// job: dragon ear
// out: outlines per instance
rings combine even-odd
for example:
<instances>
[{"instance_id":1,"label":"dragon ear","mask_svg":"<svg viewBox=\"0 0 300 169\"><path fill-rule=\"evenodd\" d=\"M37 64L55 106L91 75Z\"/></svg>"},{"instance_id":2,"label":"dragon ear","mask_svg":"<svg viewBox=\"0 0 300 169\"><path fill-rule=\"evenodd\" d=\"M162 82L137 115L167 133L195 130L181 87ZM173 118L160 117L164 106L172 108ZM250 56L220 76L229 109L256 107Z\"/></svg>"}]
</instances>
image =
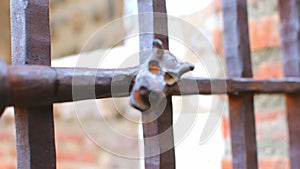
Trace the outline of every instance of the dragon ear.
<instances>
[{"instance_id":1,"label":"dragon ear","mask_svg":"<svg viewBox=\"0 0 300 169\"><path fill-rule=\"evenodd\" d=\"M156 48L156 57L157 59L161 59L163 57L164 51L163 45L161 40L157 39L154 39L153 44L153 48Z\"/></svg>"},{"instance_id":2,"label":"dragon ear","mask_svg":"<svg viewBox=\"0 0 300 169\"><path fill-rule=\"evenodd\" d=\"M194 65L193 65L189 63L181 63L178 74L179 74L179 77L182 77L180 76L187 72L194 70Z\"/></svg>"}]
</instances>

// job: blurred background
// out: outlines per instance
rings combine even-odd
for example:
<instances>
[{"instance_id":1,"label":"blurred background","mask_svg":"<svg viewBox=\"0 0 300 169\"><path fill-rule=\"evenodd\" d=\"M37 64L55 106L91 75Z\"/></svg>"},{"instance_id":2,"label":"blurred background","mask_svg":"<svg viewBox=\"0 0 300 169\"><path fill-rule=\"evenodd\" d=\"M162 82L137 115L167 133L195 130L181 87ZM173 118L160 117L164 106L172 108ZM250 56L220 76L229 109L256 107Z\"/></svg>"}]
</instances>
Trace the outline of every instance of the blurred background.
<instances>
[{"instance_id":1,"label":"blurred background","mask_svg":"<svg viewBox=\"0 0 300 169\"><path fill-rule=\"evenodd\" d=\"M100 28L120 17L136 13L136 2L132 0L50 0L50 15L52 47L51 49L54 66L72 67L76 62L76 57L90 37ZM73 105L71 103L55 105L55 122L58 169L92 169L96 168L111 169L141 169L139 160L120 157L99 148L83 131L77 118ZM248 0L250 35L254 78L283 78L281 61L278 8L277 0ZM256 127L259 163L259 169L278 169L289 168L288 153L288 140L284 99L282 95L260 95L255 97ZM176 148L178 168L208 168L217 168L228 169L232 168L231 161L231 155L229 123L227 105L221 121L216 124L218 126L212 137L204 145L199 145L199 140L205 121L211 112L211 104L205 106L201 105L199 119L193 130L181 144ZM224 65L224 59L221 0L207 0L198 2L190 0L183 1L177 0L167 0L169 14L180 18L191 24L205 35L206 40L194 39L192 48L205 55L213 46L213 52ZM13 115L11 107L6 112L0 122L0 169L16 169L15 131ZM121 52L125 50L124 41L116 42L130 31L130 23L116 22L120 25L108 31L94 36L86 52L95 50L105 52L112 46L118 45ZM11 64L9 4L9 0L0 0L0 58ZM137 124L128 123L118 110L114 109L111 101L105 100L99 104L108 112L104 113L105 118L117 128L137 138L138 132ZM105 137L115 148L125 152L135 151L139 152L138 141L125 142L107 134L103 136L99 127L96 133L100 138ZM89 125L100 125L104 122L92 120L93 116L88 115L81 118ZM217 97L218 102L222 103L226 101L226 97ZM83 110L85 114L92 114L94 110ZM212 69L221 69L212 64ZM219 71L215 76L222 74L222 70ZM208 96L202 96L202 102ZM137 48L139 43L133 43ZM172 50L176 52L174 45ZM192 63L197 64L195 59ZM190 52L185 52L186 56Z\"/></svg>"}]
</instances>

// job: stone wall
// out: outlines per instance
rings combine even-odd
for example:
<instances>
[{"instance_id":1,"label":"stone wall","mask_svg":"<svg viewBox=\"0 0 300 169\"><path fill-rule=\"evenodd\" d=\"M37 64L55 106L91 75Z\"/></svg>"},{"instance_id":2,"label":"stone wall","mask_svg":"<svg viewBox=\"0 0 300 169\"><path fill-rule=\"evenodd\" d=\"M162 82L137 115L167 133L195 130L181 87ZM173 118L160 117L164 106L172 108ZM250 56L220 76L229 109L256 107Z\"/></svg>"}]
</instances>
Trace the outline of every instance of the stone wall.
<instances>
[{"instance_id":1,"label":"stone wall","mask_svg":"<svg viewBox=\"0 0 300 169\"><path fill-rule=\"evenodd\" d=\"M79 53L85 43L96 31L109 22L123 15L123 0L50 0L50 18L52 41L51 46L52 57L55 58L69 55ZM0 58L4 59L7 63L11 61L10 43L9 0L2 0L0 3ZM89 49L91 50L98 48L103 48L114 45L115 39L119 39L124 33L123 25L115 26L115 30L110 31L114 33L102 34L95 38L94 46Z\"/></svg>"},{"instance_id":2,"label":"stone wall","mask_svg":"<svg viewBox=\"0 0 300 169\"><path fill-rule=\"evenodd\" d=\"M8 63L9 63L11 59L10 54L11 56L10 45L10 28L9 9L9 0L4 0L0 1L0 39L0 59L2 59Z\"/></svg>"},{"instance_id":3,"label":"stone wall","mask_svg":"<svg viewBox=\"0 0 300 169\"><path fill-rule=\"evenodd\" d=\"M86 42L94 33L102 27L109 22L122 16L123 14L123 0L56 0L51 1L51 24L52 46L52 57L54 58L63 56L67 56L72 54L79 53ZM95 38L94 45L89 49L92 50L99 48L106 48L112 46L115 41L121 37L124 33L123 24L118 26L114 27L114 30L109 30L112 32L105 34L96 34L99 36Z\"/></svg>"},{"instance_id":4,"label":"stone wall","mask_svg":"<svg viewBox=\"0 0 300 169\"><path fill-rule=\"evenodd\" d=\"M58 57L72 54L80 52L82 46L88 37L100 27L109 21L122 15L122 8L123 2L119 0L51 0L51 9L52 51L53 57ZM250 36L252 56L252 62L254 78L264 79L269 78L279 78L283 77L280 46L279 26L279 22L277 6L277 0L249 0L249 14ZM282 95L260 95L255 97L256 127L258 147L259 167L262 169L267 169L272 168L281 169L289 167L288 154L288 139L284 98ZM124 168L125 165L129 168L138 168L138 161L128 161L121 158L115 157L100 149L94 144L90 142L89 138L85 135L77 121L74 122L75 114L72 119L65 120L57 117L56 122L58 153L58 169L79 168ZM183 18L198 28L204 31L224 63L223 35L221 5L221 0L212 0L213 2L206 10L197 12ZM9 118L0 120L0 126L3 130L0 131L0 152L0 168L9 169L15 168L16 156L14 141L15 138L12 119ZM2 0L0 3L0 21L5 24L0 24L0 57L8 59L9 53L9 37L8 0ZM222 169L231 169L232 167L230 144L229 116L227 111L222 119L222 127L223 135L226 145L226 150L222 165ZM123 30L112 30L116 37L108 36L99 37L99 41L95 42L95 48L103 48L110 45L114 42L113 38L117 38L123 34ZM127 143L129 149L135 143ZM201 44L195 38L195 44ZM116 10L107 10L111 8Z\"/></svg>"}]
</instances>

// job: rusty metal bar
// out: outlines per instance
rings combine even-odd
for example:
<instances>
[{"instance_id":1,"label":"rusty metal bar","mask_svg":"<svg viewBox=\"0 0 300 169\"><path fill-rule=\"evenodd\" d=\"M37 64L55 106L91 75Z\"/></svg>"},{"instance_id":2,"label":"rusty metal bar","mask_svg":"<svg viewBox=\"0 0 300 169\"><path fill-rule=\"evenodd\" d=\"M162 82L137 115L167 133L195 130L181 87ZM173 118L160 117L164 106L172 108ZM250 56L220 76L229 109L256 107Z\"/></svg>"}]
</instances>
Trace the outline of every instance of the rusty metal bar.
<instances>
[{"instance_id":1,"label":"rusty metal bar","mask_svg":"<svg viewBox=\"0 0 300 169\"><path fill-rule=\"evenodd\" d=\"M168 28L168 21L166 7L166 1L164 0L154 0L153 2L153 6L154 16L154 37L156 39L160 39L164 46L164 49L168 50L169 48Z\"/></svg>"},{"instance_id":2,"label":"rusty metal bar","mask_svg":"<svg viewBox=\"0 0 300 169\"><path fill-rule=\"evenodd\" d=\"M224 22L224 40L226 60L228 78L252 77L252 73L250 56L249 33L248 27L247 4L247 0L223 0L222 6ZM258 169L257 160L257 152L255 128L255 124L253 100L253 94L242 94L234 95L230 94L229 97L230 124L231 132L231 138L233 162L233 169Z\"/></svg>"},{"instance_id":3,"label":"rusty metal bar","mask_svg":"<svg viewBox=\"0 0 300 169\"><path fill-rule=\"evenodd\" d=\"M8 105L28 106L47 105L53 103L70 101L74 101L74 99L82 100L87 99L94 99L93 96L84 96L81 98L73 98L72 88L80 88L81 90L85 90L94 85L95 87L96 98L106 98L114 96L129 96L129 91L120 90L127 86L128 84L133 83L135 75L139 68L133 68L113 70L101 70L85 68L77 68L75 72L73 68L53 68L45 66L10 66L8 69L8 77L10 89L8 103ZM90 83L86 79L95 79L95 81ZM75 83L73 79L83 79ZM115 88L113 95L111 88Z\"/></svg>"},{"instance_id":4,"label":"rusty metal bar","mask_svg":"<svg viewBox=\"0 0 300 169\"><path fill-rule=\"evenodd\" d=\"M300 77L300 26L299 28L300 20L300 5L299 1L295 0L279 0L280 20L281 31L282 55L283 62L284 66L284 73L286 77ZM289 149L291 169L295 169L299 168L300 164L300 141L300 113L299 108L300 98L300 94L292 94L286 94L287 116L289 132Z\"/></svg>"},{"instance_id":5,"label":"rusty metal bar","mask_svg":"<svg viewBox=\"0 0 300 169\"><path fill-rule=\"evenodd\" d=\"M11 0L10 4L11 12L12 44L12 50L13 64L16 65L24 64L45 65L50 65L50 38L49 15L49 4L48 0ZM54 123L52 109L52 104L44 106L32 107L15 107L15 119L17 143L17 153L18 169L52 169L56 168L56 156L54 134Z\"/></svg>"},{"instance_id":6,"label":"rusty metal bar","mask_svg":"<svg viewBox=\"0 0 300 169\"><path fill-rule=\"evenodd\" d=\"M126 90L114 90L113 94L110 88L122 89L122 86L128 86L132 87L135 77L140 68L136 67L123 69L102 69L76 68L76 72L74 68L56 68L45 66L8 66L8 68L0 61L0 72L7 72L2 74L0 78L4 79L0 88L0 93L6 101L0 103L5 103L4 106L38 106L61 102L74 101L72 94L72 87L79 88L83 90L91 86L95 86L95 98L124 97L128 96L130 91ZM178 84L169 89L169 95L218 94L229 94L234 95L251 93L252 94L259 94L300 93L300 78L270 79L262 80L247 78L234 78L230 79L216 78L211 79L207 78L199 78L187 79L188 78L179 80ZM73 83L74 78L79 79L94 78L95 80L90 85L86 80L79 81L83 83ZM95 99L88 95L87 97L77 98L82 100L87 99ZM197 86L196 88L192 86Z\"/></svg>"},{"instance_id":7,"label":"rusty metal bar","mask_svg":"<svg viewBox=\"0 0 300 169\"><path fill-rule=\"evenodd\" d=\"M140 59L139 59L141 64L147 60L147 55L143 52L145 51L153 49L154 34L153 36L154 30L154 20L153 16L154 8L154 0L138 0L139 25L140 51ZM145 169L159 169L161 161L160 160L160 150L158 134L159 135L158 123L157 119L153 120L152 122L148 122L147 114L142 114L143 131L144 145L144 157ZM154 111L150 113L155 113Z\"/></svg>"},{"instance_id":8,"label":"rusty metal bar","mask_svg":"<svg viewBox=\"0 0 300 169\"><path fill-rule=\"evenodd\" d=\"M151 148L159 148L158 152L161 152L158 155L150 157L145 158L145 168L148 169L171 168L169 169L175 168L175 156L173 136L172 123L172 107L171 96L167 96L167 102L166 107L164 111L160 117L153 122L147 123L143 123L144 134L144 138L156 136L156 141L152 142L148 142L146 138L144 142L145 153L146 157L148 151L152 151ZM140 35L140 50L143 51L148 50L152 48L153 38L160 39L163 43L164 49L168 49L168 31L167 20L166 7L165 0L138 0L139 21ZM167 137L158 137L159 134L163 132L168 129L171 129L171 134ZM140 54L140 62L142 63L146 61L147 57L146 55ZM174 147L169 150L165 150L164 145L167 144L172 147ZM146 119L148 117L143 117Z\"/></svg>"},{"instance_id":9,"label":"rusty metal bar","mask_svg":"<svg viewBox=\"0 0 300 169\"><path fill-rule=\"evenodd\" d=\"M147 59L147 55L142 53L142 52L153 49L154 31L154 24L153 11L154 13L153 5L154 1L150 0L138 0L139 25L140 53L140 64L144 63ZM143 122L148 121L148 117L143 114L142 115L143 128L144 148L145 169L159 169L160 163L160 153L158 133L158 123L156 119L152 122Z\"/></svg>"},{"instance_id":10,"label":"rusty metal bar","mask_svg":"<svg viewBox=\"0 0 300 169\"><path fill-rule=\"evenodd\" d=\"M140 32L139 39L140 51L143 51L151 49L153 46L152 41L153 43L154 38L153 34L154 30L154 26L150 26L153 25L154 25L154 20L152 12L154 12L153 9L153 1L151 0L137 0L138 4L138 9L139 17L138 15L139 23L139 34ZM147 59L145 55L140 55L140 63L142 63Z\"/></svg>"},{"instance_id":11,"label":"rusty metal bar","mask_svg":"<svg viewBox=\"0 0 300 169\"><path fill-rule=\"evenodd\" d=\"M227 94L231 95L248 94L270 94L291 93L299 93L299 85L300 79L295 78L275 79L257 80L259 79L243 78L221 79L216 78L208 79L202 78L200 79L183 79L178 82L179 85L174 87L170 92L174 95L180 95L203 94ZM192 87L194 83L197 83L198 88L196 89ZM212 90L212 83L214 87ZM181 86L180 88L177 86Z\"/></svg>"},{"instance_id":12,"label":"rusty metal bar","mask_svg":"<svg viewBox=\"0 0 300 169\"><path fill-rule=\"evenodd\" d=\"M158 127L159 133L160 135L168 130L168 134L159 137L160 139L160 150L161 154L160 155L160 168L162 169L166 168L171 169L175 169L175 149L174 145L173 126L173 119L172 100L171 95L167 95L167 101L165 109L163 113L158 118ZM169 50L168 26L168 21L166 7L166 1L164 0L154 0L153 3L153 11L155 12L154 17L154 38L156 39L160 39L164 45L164 49Z\"/></svg>"}]
</instances>

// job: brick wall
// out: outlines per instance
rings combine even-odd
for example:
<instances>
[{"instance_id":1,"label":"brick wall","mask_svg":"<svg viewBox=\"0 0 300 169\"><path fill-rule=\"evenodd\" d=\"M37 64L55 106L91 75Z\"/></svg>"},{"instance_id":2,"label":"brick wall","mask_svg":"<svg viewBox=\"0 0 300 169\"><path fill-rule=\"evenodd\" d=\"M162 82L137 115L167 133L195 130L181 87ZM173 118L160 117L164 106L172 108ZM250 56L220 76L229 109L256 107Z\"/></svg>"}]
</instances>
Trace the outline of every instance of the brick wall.
<instances>
[{"instance_id":1,"label":"brick wall","mask_svg":"<svg viewBox=\"0 0 300 169\"><path fill-rule=\"evenodd\" d=\"M108 11L108 1L103 1L103 3L96 3L96 0L91 0L87 1L83 0L62 0L52 0L51 7L51 19L53 47L52 53L54 57L75 53L80 51L82 44L89 35L86 31L92 32L109 20L121 15L121 9L122 4L121 0L115 0L114 3L116 9L113 14ZM277 0L249 0L249 18L252 58L254 77L262 79L267 78L281 78L283 74L281 63L280 42L277 5ZM259 159L259 165L261 169L280 169L289 168L286 120L284 101L283 95L261 95L255 97L256 125ZM60 118L56 118L57 153L58 161L58 169L95 168L124 168L125 165L132 169L138 168L138 162L133 160L129 162L125 159L114 156L100 149L85 135L76 119L75 114L68 120ZM203 28L204 26L209 31L208 35L219 55L224 59L221 6L220 0L213 0L212 8L208 9L204 12L200 10L201 19L198 19L197 14L187 17L188 21L194 22L193 25ZM10 118L0 119L0 157L0 169L12 169L16 167L15 137L14 133L13 119ZM232 168L231 159L229 122L228 113L224 115L222 122L223 134L226 144L226 149L222 165L224 169L228 169ZM8 30L7 29L0 29L0 37L6 37L5 41L0 43L0 55L4 56L5 51L2 46L8 46L9 42ZM100 37L99 45L94 47L111 45L108 37ZM0 1L1 9L8 5L8 0ZM9 10L0 10L0 21L3 17L2 13L7 14ZM213 20L215 24L206 25L207 20ZM105 13L99 18L97 12ZM121 32L115 36L121 36ZM130 145L135 143L127 143Z\"/></svg>"},{"instance_id":2,"label":"brick wall","mask_svg":"<svg viewBox=\"0 0 300 169\"><path fill-rule=\"evenodd\" d=\"M101 148L97 145L85 134L76 118L76 114L73 114L69 120L55 117L55 122L57 157L57 169L97 169L101 168L106 169L139 169L139 164L138 160L130 159L122 157L116 156L108 152ZM0 129L1 127L0 136L0 169L15 169L17 164L16 163L16 152L15 135L13 117L6 117L0 120ZM119 139L118 141L114 141L125 151L134 151L138 148L136 142L132 142L126 143ZM114 140L112 136L105 135L101 135L101 137L108 137ZM97 121L100 123L104 123L106 122L101 122ZM134 130L131 131L135 132Z\"/></svg>"},{"instance_id":3,"label":"brick wall","mask_svg":"<svg viewBox=\"0 0 300 169\"><path fill-rule=\"evenodd\" d=\"M283 71L281 59L280 44L278 5L276 0L248 0L249 27L250 41L252 56L252 62L254 77L258 79L277 78L283 78ZM256 130L258 151L259 165L259 169L282 169L289 168L288 151L288 138L284 100L283 95L257 95L255 99ZM231 169L232 167L231 161L230 138L230 127L228 114L223 117L223 135L227 146L222 165L223 165L223 169ZM218 25L211 31L213 44L220 55L224 56L222 25ZM214 0L214 6L217 18L221 20L222 16L221 11L221 0Z\"/></svg>"}]
</instances>

